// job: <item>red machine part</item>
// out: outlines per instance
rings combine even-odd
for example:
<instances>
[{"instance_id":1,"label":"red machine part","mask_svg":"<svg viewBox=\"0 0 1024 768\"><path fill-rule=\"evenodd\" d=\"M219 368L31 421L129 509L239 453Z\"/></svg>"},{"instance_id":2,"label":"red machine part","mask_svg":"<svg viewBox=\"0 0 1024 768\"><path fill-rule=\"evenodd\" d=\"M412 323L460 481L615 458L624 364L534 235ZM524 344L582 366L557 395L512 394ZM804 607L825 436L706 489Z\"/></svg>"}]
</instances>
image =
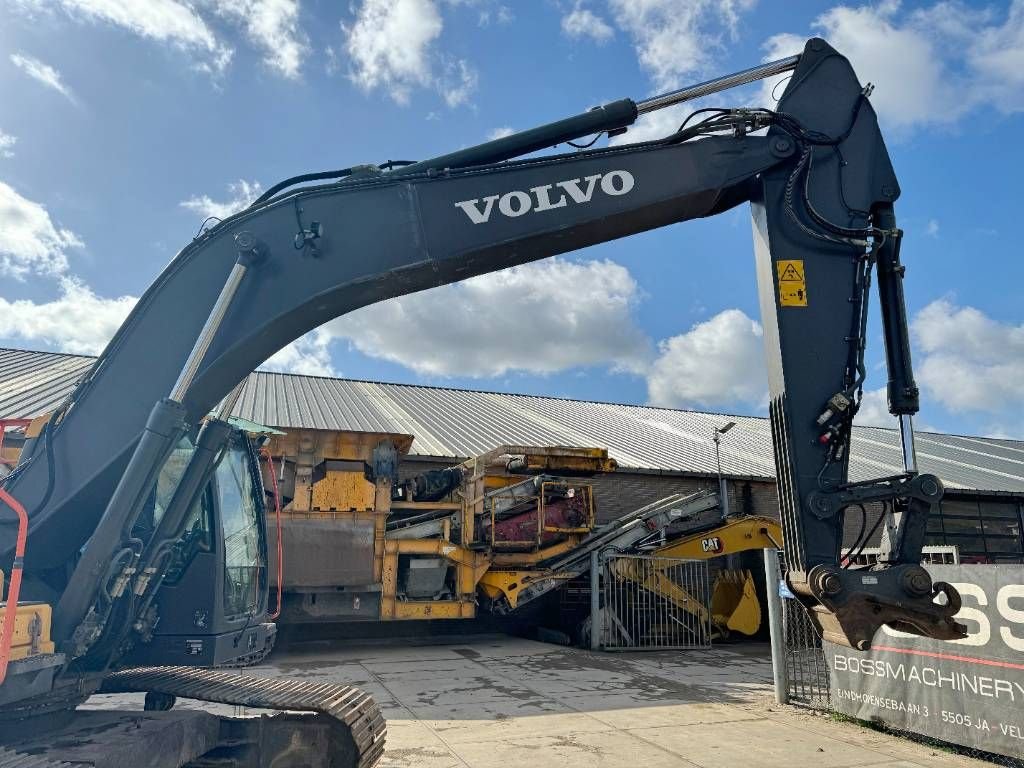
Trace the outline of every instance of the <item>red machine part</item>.
<instances>
[{"instance_id":1,"label":"red machine part","mask_svg":"<svg viewBox=\"0 0 1024 768\"><path fill-rule=\"evenodd\" d=\"M578 529L588 524L587 500L583 493L555 499L549 499L543 508L543 519L540 519L541 512L536 503L527 511L500 519L493 526L492 541L495 545L508 544L544 546L557 542L565 535L561 531L548 529Z\"/></svg>"}]
</instances>

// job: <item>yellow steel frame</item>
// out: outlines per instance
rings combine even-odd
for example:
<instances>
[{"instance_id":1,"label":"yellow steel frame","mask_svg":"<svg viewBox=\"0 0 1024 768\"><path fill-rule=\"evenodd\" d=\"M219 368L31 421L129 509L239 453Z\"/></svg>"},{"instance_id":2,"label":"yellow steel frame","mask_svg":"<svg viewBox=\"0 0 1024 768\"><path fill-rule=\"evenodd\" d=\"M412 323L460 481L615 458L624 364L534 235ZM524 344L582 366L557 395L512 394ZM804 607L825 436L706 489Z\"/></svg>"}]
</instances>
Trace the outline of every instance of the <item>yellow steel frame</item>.
<instances>
[{"instance_id":1,"label":"yellow steel frame","mask_svg":"<svg viewBox=\"0 0 1024 768\"><path fill-rule=\"evenodd\" d=\"M782 548L782 534L781 525L772 518L760 516L749 516L728 521L717 528L682 538L664 545L653 552L657 557L695 559L709 559L722 555L767 548ZM717 539L716 546L712 547L709 542L713 539Z\"/></svg>"},{"instance_id":2,"label":"yellow steel frame","mask_svg":"<svg viewBox=\"0 0 1024 768\"><path fill-rule=\"evenodd\" d=\"M542 482L538 504L544 532L567 533L588 533L594 528L594 510L592 486L587 484L573 483L565 481ZM550 487L571 487L586 494L587 517L586 523L581 527L564 528L556 526L550 526L546 524L545 508L546 490Z\"/></svg>"},{"instance_id":3,"label":"yellow steel frame","mask_svg":"<svg viewBox=\"0 0 1024 768\"><path fill-rule=\"evenodd\" d=\"M402 456L409 451L413 438L408 435L322 430L293 430L286 434L272 436L269 448L272 454L292 457L296 464L295 496L283 514L306 517L374 517L374 580L381 585L380 620L473 618L478 587L491 598L504 594L514 608L519 589L534 580L558 575L533 568L538 562L569 552L593 529L595 511L591 485L570 483L587 492L587 525L573 529L545 525L544 508L545 490L556 483L544 483L539 498L538 532L534 541L518 543L530 552L496 552L492 539L490 552L474 552L476 516L487 512L483 505L486 493L520 482L527 474L546 471L591 474L615 470L616 465L604 449L556 447L503 446L465 464L471 476L458 502L391 502L391 480L380 479L371 484L358 472L334 471L314 484L309 480L313 467L326 458L370 462L374 447L382 440L391 440ZM455 568L456 598L442 601L415 601L398 599L398 564L401 555L443 557ZM461 512L461 539L452 543L449 528L440 539L387 539L387 520L391 510L448 509ZM525 457L525 466L510 474L498 459L505 454ZM544 531L566 534L566 540L545 548L540 547Z\"/></svg>"},{"instance_id":4,"label":"yellow steel frame","mask_svg":"<svg viewBox=\"0 0 1024 768\"><path fill-rule=\"evenodd\" d=\"M532 565L568 552L578 546L581 536L570 536L566 540L533 552L493 552L491 558L495 566L506 568L513 568Z\"/></svg>"},{"instance_id":5,"label":"yellow steel frame","mask_svg":"<svg viewBox=\"0 0 1024 768\"><path fill-rule=\"evenodd\" d=\"M49 604L38 602L19 602L15 616L9 659L13 661L36 655L54 653L55 647L51 639L52 609ZM3 616L0 610L0 630L3 626ZM0 603L0 608L5 607L6 603ZM0 574L0 583L2 583L2 574Z\"/></svg>"},{"instance_id":6,"label":"yellow steel frame","mask_svg":"<svg viewBox=\"0 0 1024 768\"><path fill-rule=\"evenodd\" d=\"M525 570L521 569L513 570L505 570L489 569L483 574L477 586L490 600L496 600L504 596L513 610L517 607L519 593L534 582L552 579L570 580L575 575L570 573L562 573L546 570Z\"/></svg>"},{"instance_id":7,"label":"yellow steel frame","mask_svg":"<svg viewBox=\"0 0 1024 768\"><path fill-rule=\"evenodd\" d=\"M490 561L486 554L474 552L444 539L420 539L386 540L381 537L384 547L382 578L381 620L456 618L474 618L476 605L475 596L477 584L490 566ZM455 600L435 601L410 601L397 599L399 555L414 555L442 557L452 562L456 569L456 596Z\"/></svg>"}]
</instances>

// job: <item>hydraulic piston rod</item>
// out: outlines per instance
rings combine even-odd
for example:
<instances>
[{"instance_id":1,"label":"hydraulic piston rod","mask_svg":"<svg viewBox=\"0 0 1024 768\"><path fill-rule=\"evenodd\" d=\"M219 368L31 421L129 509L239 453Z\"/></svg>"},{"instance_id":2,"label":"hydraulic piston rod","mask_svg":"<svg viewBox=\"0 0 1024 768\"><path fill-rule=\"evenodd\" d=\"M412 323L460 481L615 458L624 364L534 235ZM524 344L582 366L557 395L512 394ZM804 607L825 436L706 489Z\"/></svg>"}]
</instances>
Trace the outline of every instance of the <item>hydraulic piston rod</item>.
<instances>
[{"instance_id":1,"label":"hydraulic piston rod","mask_svg":"<svg viewBox=\"0 0 1024 768\"><path fill-rule=\"evenodd\" d=\"M779 74L794 70L801 56L792 56L636 102L630 99L622 99L597 107L578 115L404 167L398 172L402 174L420 173L425 171L475 166L499 162L554 146L560 143L603 132L620 132L636 122L637 116Z\"/></svg>"},{"instance_id":2,"label":"hydraulic piston rod","mask_svg":"<svg viewBox=\"0 0 1024 768\"><path fill-rule=\"evenodd\" d=\"M800 56L791 56L707 81L646 99L636 103L637 113L641 115L712 94L787 72L795 69L800 60Z\"/></svg>"},{"instance_id":3,"label":"hydraulic piston rod","mask_svg":"<svg viewBox=\"0 0 1024 768\"><path fill-rule=\"evenodd\" d=\"M178 403L182 402L215 336L221 325L248 267L246 261L240 258L234 265L200 334L170 394L170 398Z\"/></svg>"},{"instance_id":4,"label":"hydraulic piston rod","mask_svg":"<svg viewBox=\"0 0 1024 768\"><path fill-rule=\"evenodd\" d=\"M113 605L111 600L101 611L96 611L95 596L99 584L101 596L106 592L104 585L116 574L110 573L111 559L124 540L155 485L164 463L186 430L184 400L212 342L223 322L247 270L260 257L258 244L248 232L240 232L235 237L238 256L206 321L185 362L169 396L156 402L151 411L146 426L90 540L81 553L68 588L63 593L57 607L54 635L71 657L83 655L100 636ZM145 542L137 541L133 556L123 573L131 575L144 555ZM239 384L228 399L240 392Z\"/></svg>"}]
</instances>

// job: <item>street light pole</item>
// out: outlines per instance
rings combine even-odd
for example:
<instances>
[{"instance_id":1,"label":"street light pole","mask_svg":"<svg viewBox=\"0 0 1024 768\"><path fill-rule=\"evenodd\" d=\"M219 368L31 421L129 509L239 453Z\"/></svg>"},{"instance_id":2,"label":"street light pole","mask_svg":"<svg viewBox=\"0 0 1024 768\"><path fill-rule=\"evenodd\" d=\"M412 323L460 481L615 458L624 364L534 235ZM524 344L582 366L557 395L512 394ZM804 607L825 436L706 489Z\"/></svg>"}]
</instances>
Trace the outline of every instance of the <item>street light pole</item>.
<instances>
[{"instance_id":1,"label":"street light pole","mask_svg":"<svg viewBox=\"0 0 1024 768\"><path fill-rule=\"evenodd\" d=\"M728 491L725 478L722 474L720 452L720 447L721 437L736 425L734 421L730 421L714 429L713 434L713 440L715 447L717 476L718 478L720 505L723 513L723 517L728 517L730 513Z\"/></svg>"}]
</instances>

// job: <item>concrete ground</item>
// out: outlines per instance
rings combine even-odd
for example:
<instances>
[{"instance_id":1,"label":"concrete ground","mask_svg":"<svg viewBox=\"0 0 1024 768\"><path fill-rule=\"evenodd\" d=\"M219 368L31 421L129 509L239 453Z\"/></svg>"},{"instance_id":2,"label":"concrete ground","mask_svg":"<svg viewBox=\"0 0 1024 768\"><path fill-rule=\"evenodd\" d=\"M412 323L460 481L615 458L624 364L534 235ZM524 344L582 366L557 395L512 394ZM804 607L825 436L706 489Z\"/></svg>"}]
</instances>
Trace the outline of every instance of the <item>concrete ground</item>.
<instances>
[{"instance_id":1,"label":"concrete ground","mask_svg":"<svg viewBox=\"0 0 1024 768\"><path fill-rule=\"evenodd\" d=\"M773 703L769 651L765 645L723 646L712 650L602 654L505 637L477 637L445 645L352 647L308 646L273 655L267 663L249 671L260 675L308 678L359 685L376 697L388 721L388 741L382 768L553 768L643 766L826 768L877 766L885 768L948 767L984 764L858 726ZM93 706L111 706L115 697L94 697Z\"/></svg>"}]
</instances>

